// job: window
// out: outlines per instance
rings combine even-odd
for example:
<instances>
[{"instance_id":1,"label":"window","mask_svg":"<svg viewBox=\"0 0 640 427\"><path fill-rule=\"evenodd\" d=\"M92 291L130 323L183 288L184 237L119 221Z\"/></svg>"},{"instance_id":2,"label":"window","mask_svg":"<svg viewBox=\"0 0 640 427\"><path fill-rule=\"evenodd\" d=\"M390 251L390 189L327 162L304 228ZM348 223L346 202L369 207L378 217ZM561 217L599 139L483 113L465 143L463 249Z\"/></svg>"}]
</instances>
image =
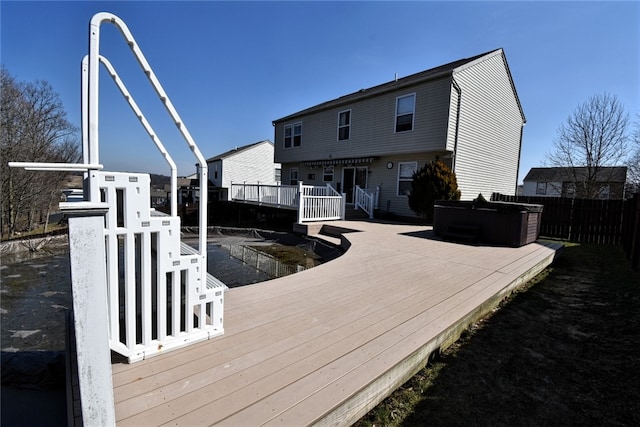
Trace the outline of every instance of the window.
<instances>
[{"instance_id":1,"label":"window","mask_svg":"<svg viewBox=\"0 0 640 427\"><path fill-rule=\"evenodd\" d=\"M599 197L601 199L609 199L610 197L610 185L606 184L600 186Z\"/></svg>"},{"instance_id":2,"label":"window","mask_svg":"<svg viewBox=\"0 0 640 427\"><path fill-rule=\"evenodd\" d=\"M411 190L411 186L413 179L413 174L417 172L417 162L399 162L398 167L398 195L408 195Z\"/></svg>"},{"instance_id":3,"label":"window","mask_svg":"<svg viewBox=\"0 0 640 427\"><path fill-rule=\"evenodd\" d=\"M290 171L290 185L297 185L298 183L298 168L291 168Z\"/></svg>"},{"instance_id":4,"label":"window","mask_svg":"<svg viewBox=\"0 0 640 427\"><path fill-rule=\"evenodd\" d=\"M332 182L334 178L334 166L326 166L324 169L323 177L323 181L326 182Z\"/></svg>"},{"instance_id":5,"label":"window","mask_svg":"<svg viewBox=\"0 0 640 427\"><path fill-rule=\"evenodd\" d=\"M275 172L274 176L276 184L281 182L281 168L275 168Z\"/></svg>"},{"instance_id":6,"label":"window","mask_svg":"<svg viewBox=\"0 0 640 427\"><path fill-rule=\"evenodd\" d=\"M547 183L545 182L537 182L536 190L536 194L539 195L546 195L547 189Z\"/></svg>"},{"instance_id":7,"label":"window","mask_svg":"<svg viewBox=\"0 0 640 427\"><path fill-rule=\"evenodd\" d=\"M338 122L338 140L341 141L350 139L350 120L351 110L347 110L339 113Z\"/></svg>"},{"instance_id":8,"label":"window","mask_svg":"<svg viewBox=\"0 0 640 427\"><path fill-rule=\"evenodd\" d=\"M572 182L566 182L566 181L562 183L562 197L571 198L575 198L576 192L576 188L574 183Z\"/></svg>"},{"instance_id":9,"label":"window","mask_svg":"<svg viewBox=\"0 0 640 427\"><path fill-rule=\"evenodd\" d=\"M289 125L284 126L284 148L298 147L301 146L302 122Z\"/></svg>"},{"instance_id":10,"label":"window","mask_svg":"<svg viewBox=\"0 0 640 427\"><path fill-rule=\"evenodd\" d=\"M404 132L413 130L413 126L415 105L415 94L405 95L396 99L396 109L395 132Z\"/></svg>"}]
</instances>

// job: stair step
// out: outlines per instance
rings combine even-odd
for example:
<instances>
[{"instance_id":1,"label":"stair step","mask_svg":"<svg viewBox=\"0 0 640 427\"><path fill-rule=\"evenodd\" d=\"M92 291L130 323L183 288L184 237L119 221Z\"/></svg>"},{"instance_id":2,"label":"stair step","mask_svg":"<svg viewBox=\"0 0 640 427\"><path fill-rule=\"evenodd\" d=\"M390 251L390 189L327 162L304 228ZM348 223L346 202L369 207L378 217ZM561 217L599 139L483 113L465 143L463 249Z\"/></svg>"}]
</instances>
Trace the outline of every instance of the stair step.
<instances>
[{"instance_id":1,"label":"stair step","mask_svg":"<svg viewBox=\"0 0 640 427\"><path fill-rule=\"evenodd\" d=\"M210 290L218 288L223 289L225 292L230 288L221 281L209 273L207 271L207 289ZM198 251L189 245L181 241L181 255L197 255Z\"/></svg>"}]
</instances>

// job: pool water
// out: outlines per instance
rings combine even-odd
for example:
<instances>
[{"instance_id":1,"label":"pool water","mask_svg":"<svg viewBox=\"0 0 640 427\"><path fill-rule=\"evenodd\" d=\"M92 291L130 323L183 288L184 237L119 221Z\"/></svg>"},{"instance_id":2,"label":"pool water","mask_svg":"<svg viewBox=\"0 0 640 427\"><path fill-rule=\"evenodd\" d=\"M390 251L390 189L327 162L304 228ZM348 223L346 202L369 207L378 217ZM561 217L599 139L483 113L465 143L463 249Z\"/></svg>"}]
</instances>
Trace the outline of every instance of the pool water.
<instances>
[{"instance_id":1,"label":"pool water","mask_svg":"<svg viewBox=\"0 0 640 427\"><path fill-rule=\"evenodd\" d=\"M36 252L23 252L20 258L3 255L0 270L0 305L1 327L0 344L3 352L52 350L57 352L65 349L65 311L72 308L68 246L63 245ZM273 271L262 268L263 263L245 262L230 255L239 247L272 244L273 240L268 240L261 236L220 236L211 238L207 246L208 272L231 288L266 281L275 277ZM311 245L308 249L312 254L315 246Z\"/></svg>"}]
</instances>

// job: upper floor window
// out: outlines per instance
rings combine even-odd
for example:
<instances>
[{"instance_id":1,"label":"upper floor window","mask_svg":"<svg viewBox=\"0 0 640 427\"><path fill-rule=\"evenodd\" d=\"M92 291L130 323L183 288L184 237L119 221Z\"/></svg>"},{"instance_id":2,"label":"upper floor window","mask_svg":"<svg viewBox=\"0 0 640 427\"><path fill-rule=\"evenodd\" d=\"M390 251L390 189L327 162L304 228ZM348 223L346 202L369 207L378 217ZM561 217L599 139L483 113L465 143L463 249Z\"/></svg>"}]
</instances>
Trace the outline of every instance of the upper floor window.
<instances>
[{"instance_id":1,"label":"upper floor window","mask_svg":"<svg viewBox=\"0 0 640 427\"><path fill-rule=\"evenodd\" d=\"M350 138L350 122L351 110L347 110L339 113L338 122L338 141L347 140Z\"/></svg>"},{"instance_id":2,"label":"upper floor window","mask_svg":"<svg viewBox=\"0 0 640 427\"><path fill-rule=\"evenodd\" d=\"M396 98L396 109L395 132L401 132L413 130L415 103L415 94L408 95Z\"/></svg>"},{"instance_id":3,"label":"upper floor window","mask_svg":"<svg viewBox=\"0 0 640 427\"><path fill-rule=\"evenodd\" d=\"M275 168L274 177L275 182L280 183L281 181L281 168Z\"/></svg>"},{"instance_id":4,"label":"upper floor window","mask_svg":"<svg viewBox=\"0 0 640 427\"><path fill-rule=\"evenodd\" d=\"M398 167L398 195L408 195L410 192L413 179L413 175L417 172L417 162L399 162Z\"/></svg>"},{"instance_id":5,"label":"upper floor window","mask_svg":"<svg viewBox=\"0 0 640 427\"><path fill-rule=\"evenodd\" d=\"M545 182L537 182L536 190L536 194L539 195L546 195L547 191L547 183Z\"/></svg>"},{"instance_id":6,"label":"upper floor window","mask_svg":"<svg viewBox=\"0 0 640 427\"><path fill-rule=\"evenodd\" d=\"M284 148L298 147L301 146L302 124L301 122L293 124L284 126Z\"/></svg>"}]
</instances>

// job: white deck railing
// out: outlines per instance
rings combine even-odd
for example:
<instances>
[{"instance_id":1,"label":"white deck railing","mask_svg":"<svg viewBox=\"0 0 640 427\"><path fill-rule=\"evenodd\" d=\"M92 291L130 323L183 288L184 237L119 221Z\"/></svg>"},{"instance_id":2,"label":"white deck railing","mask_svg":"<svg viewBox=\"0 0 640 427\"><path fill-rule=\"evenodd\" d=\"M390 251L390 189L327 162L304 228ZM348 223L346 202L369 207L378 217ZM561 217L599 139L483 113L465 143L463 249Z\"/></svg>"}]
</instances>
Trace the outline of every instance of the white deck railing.
<instances>
[{"instance_id":1,"label":"white deck railing","mask_svg":"<svg viewBox=\"0 0 640 427\"><path fill-rule=\"evenodd\" d=\"M364 189L359 186L356 186L354 195L355 203L355 207L361 209L368 214L370 219L374 218L374 210L378 208L379 191L379 187L373 190L371 189Z\"/></svg>"},{"instance_id":2,"label":"white deck railing","mask_svg":"<svg viewBox=\"0 0 640 427\"><path fill-rule=\"evenodd\" d=\"M276 185L237 183L231 183L231 194L232 200L245 201L279 207L297 208L298 204L297 193L298 195L298 186Z\"/></svg>"},{"instance_id":3,"label":"white deck railing","mask_svg":"<svg viewBox=\"0 0 640 427\"><path fill-rule=\"evenodd\" d=\"M337 192L331 185L321 186L305 185L300 181L297 186L287 185L273 185L238 183L231 183L232 200L253 203L268 206L298 210L298 223L302 222L345 219L345 196Z\"/></svg>"},{"instance_id":4,"label":"white deck railing","mask_svg":"<svg viewBox=\"0 0 640 427\"><path fill-rule=\"evenodd\" d=\"M334 220L345 219L346 196L339 193L330 185L322 186L307 186L300 182L298 188L299 195L298 218L298 223L313 221Z\"/></svg>"}]
</instances>

